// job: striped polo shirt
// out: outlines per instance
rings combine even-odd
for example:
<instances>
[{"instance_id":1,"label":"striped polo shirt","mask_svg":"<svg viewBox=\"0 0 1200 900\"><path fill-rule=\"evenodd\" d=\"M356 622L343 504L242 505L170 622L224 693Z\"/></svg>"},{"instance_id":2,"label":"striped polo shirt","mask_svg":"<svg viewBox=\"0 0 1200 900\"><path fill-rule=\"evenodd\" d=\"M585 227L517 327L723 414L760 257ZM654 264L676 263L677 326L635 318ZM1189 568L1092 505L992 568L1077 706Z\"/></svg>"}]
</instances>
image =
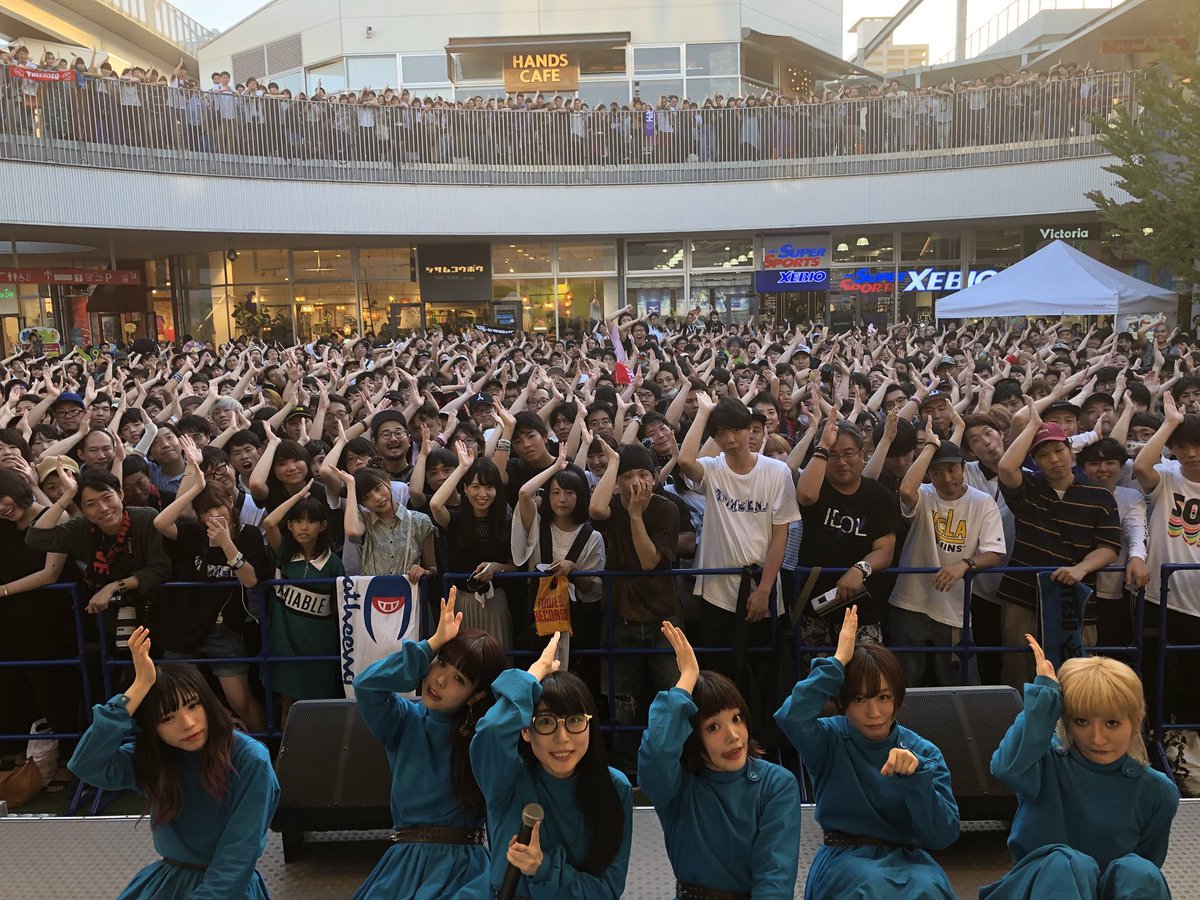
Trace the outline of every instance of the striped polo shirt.
<instances>
[{"instance_id":1,"label":"striped polo shirt","mask_svg":"<svg viewBox=\"0 0 1200 900\"><path fill-rule=\"evenodd\" d=\"M1122 540L1118 507L1111 492L1077 474L1061 499L1042 475L1024 471L1021 485L1014 489L1002 485L1003 495L1014 516L1016 525L1015 543L1008 566L1055 567L1076 565L1095 549L1107 547L1119 553ZM1036 609L1038 592L1036 574L1005 573L997 592L998 599L1029 609ZM1095 576L1091 575L1084 581L1094 588Z\"/></svg>"}]
</instances>

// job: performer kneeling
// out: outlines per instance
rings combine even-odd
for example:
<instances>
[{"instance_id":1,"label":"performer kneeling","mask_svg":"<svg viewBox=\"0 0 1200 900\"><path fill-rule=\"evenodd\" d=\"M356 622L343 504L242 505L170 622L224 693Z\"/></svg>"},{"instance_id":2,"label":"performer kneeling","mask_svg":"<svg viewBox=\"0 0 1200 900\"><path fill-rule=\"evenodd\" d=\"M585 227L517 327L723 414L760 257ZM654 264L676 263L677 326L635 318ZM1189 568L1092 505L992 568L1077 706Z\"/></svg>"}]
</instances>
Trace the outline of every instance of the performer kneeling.
<instances>
[{"instance_id":1,"label":"performer kneeling","mask_svg":"<svg viewBox=\"0 0 1200 900\"><path fill-rule=\"evenodd\" d=\"M845 614L834 658L815 658L809 678L799 682L774 718L799 752L816 788L815 818L824 830L824 844L814 858L806 883L805 900L833 900L840 897L871 898L955 898L946 875L924 848L942 849L956 841L959 830L959 815L947 766L938 747L894 721L905 695L904 673L894 653L879 645L855 646L857 607L851 607ZM834 697L843 715L818 718L828 697Z\"/></svg>"},{"instance_id":2,"label":"performer kneeling","mask_svg":"<svg viewBox=\"0 0 1200 900\"><path fill-rule=\"evenodd\" d=\"M980 897L988 900L1100 898L1151 900L1171 897L1160 867L1166 858L1172 820L1178 808L1179 791L1169 777L1149 767L1141 730L1145 712L1143 688L1137 674L1124 663L1104 656L1066 660L1057 674L1032 636L1026 635L1036 661L1035 683L1025 685L1024 707L991 759L991 772L1017 795L1019 805L1007 844L1016 864L999 882L981 889Z\"/></svg>"},{"instance_id":3,"label":"performer kneeling","mask_svg":"<svg viewBox=\"0 0 1200 900\"><path fill-rule=\"evenodd\" d=\"M632 831L632 790L623 773L607 766L603 740L591 730L596 712L589 687L576 675L559 671L557 652L560 634L555 634L528 671L507 670L492 685L497 701L480 722L469 750L473 769L486 800L489 845L492 849L491 888L500 888L510 863L521 873L514 895L539 900L614 900L622 895L627 875ZM528 843L518 843L523 807L534 802L544 809L544 821L534 826Z\"/></svg>"},{"instance_id":4,"label":"performer kneeling","mask_svg":"<svg viewBox=\"0 0 1200 900\"><path fill-rule=\"evenodd\" d=\"M268 898L266 885L254 866L265 848L267 831L278 800L279 788L267 750L261 743L234 728L232 718L210 689L202 674L190 664L167 662L156 668L150 657L150 632L139 626L128 641L136 677L126 693L93 708L93 722L83 736L67 767L85 782L107 790L137 790L147 797L154 849L164 858L143 868L120 894L120 898L220 900Z\"/></svg>"},{"instance_id":5,"label":"performer kneeling","mask_svg":"<svg viewBox=\"0 0 1200 900\"><path fill-rule=\"evenodd\" d=\"M398 652L369 666L353 681L359 709L370 730L385 744L392 773L391 801L394 842L354 896L431 900L490 897L488 882L489 853L483 844L485 815L484 800L470 768L469 748L476 724L493 702L489 685L505 667L503 652L497 640L481 630L460 630L463 614L455 611L456 589L451 587L449 599L442 601L438 627L428 642L405 641ZM399 697L395 693L413 691L424 680L420 702Z\"/></svg>"},{"instance_id":6,"label":"performer kneeling","mask_svg":"<svg viewBox=\"0 0 1200 900\"><path fill-rule=\"evenodd\" d=\"M639 750L638 780L654 805L662 826L668 855L677 880L678 900L709 897L720 891L722 896L761 900L794 897L800 836L800 797L795 775L782 767L757 758L750 740L747 704L734 684L721 674L700 670L695 654L683 631L664 621L662 631L676 653L680 676L675 688L659 693L650 707L648 725Z\"/></svg>"}]
</instances>

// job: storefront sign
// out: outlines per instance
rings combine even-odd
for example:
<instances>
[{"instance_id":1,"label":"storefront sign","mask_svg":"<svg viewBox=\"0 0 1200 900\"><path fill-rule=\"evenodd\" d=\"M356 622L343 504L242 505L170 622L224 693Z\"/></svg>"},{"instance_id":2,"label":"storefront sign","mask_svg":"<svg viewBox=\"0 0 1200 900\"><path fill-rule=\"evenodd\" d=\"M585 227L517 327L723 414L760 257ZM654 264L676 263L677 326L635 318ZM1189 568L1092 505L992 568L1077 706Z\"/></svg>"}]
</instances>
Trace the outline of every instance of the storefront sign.
<instances>
[{"instance_id":1,"label":"storefront sign","mask_svg":"<svg viewBox=\"0 0 1200 900\"><path fill-rule=\"evenodd\" d=\"M492 298L491 265L491 247L486 243L466 244L430 244L417 246L421 302L458 302L489 303Z\"/></svg>"},{"instance_id":2,"label":"storefront sign","mask_svg":"<svg viewBox=\"0 0 1200 900\"><path fill-rule=\"evenodd\" d=\"M1094 227L1089 225L1071 225L1060 227L1051 226L1045 227L1040 227L1036 229L1038 240L1043 241L1061 240L1066 241L1089 240L1093 238Z\"/></svg>"},{"instance_id":3,"label":"storefront sign","mask_svg":"<svg viewBox=\"0 0 1200 900\"><path fill-rule=\"evenodd\" d=\"M763 270L784 269L815 269L827 266L830 256L830 235L816 235L771 236L762 238Z\"/></svg>"},{"instance_id":4,"label":"storefront sign","mask_svg":"<svg viewBox=\"0 0 1200 900\"><path fill-rule=\"evenodd\" d=\"M936 270L931 267L920 270L911 270L904 273L904 291L955 291L975 284L999 274L993 269L968 271L965 283L961 270Z\"/></svg>"},{"instance_id":5,"label":"storefront sign","mask_svg":"<svg viewBox=\"0 0 1200 900\"><path fill-rule=\"evenodd\" d=\"M136 270L110 270L71 268L42 269L34 268L0 268L0 283L19 284L62 284L85 285L139 285L143 282L141 272Z\"/></svg>"},{"instance_id":6,"label":"storefront sign","mask_svg":"<svg viewBox=\"0 0 1200 900\"><path fill-rule=\"evenodd\" d=\"M512 53L505 57L504 72L505 90L509 93L543 90L560 91L574 91L578 89L579 79L579 66L567 52Z\"/></svg>"},{"instance_id":7,"label":"storefront sign","mask_svg":"<svg viewBox=\"0 0 1200 900\"><path fill-rule=\"evenodd\" d=\"M876 271L864 267L841 277L837 284L838 289L848 292L860 293L866 295L872 294L891 293L896 282L896 274L892 271Z\"/></svg>"},{"instance_id":8,"label":"storefront sign","mask_svg":"<svg viewBox=\"0 0 1200 900\"><path fill-rule=\"evenodd\" d=\"M830 272L826 269L784 269L780 270L755 272L755 292L764 293L786 291L824 291L828 289Z\"/></svg>"}]
</instances>

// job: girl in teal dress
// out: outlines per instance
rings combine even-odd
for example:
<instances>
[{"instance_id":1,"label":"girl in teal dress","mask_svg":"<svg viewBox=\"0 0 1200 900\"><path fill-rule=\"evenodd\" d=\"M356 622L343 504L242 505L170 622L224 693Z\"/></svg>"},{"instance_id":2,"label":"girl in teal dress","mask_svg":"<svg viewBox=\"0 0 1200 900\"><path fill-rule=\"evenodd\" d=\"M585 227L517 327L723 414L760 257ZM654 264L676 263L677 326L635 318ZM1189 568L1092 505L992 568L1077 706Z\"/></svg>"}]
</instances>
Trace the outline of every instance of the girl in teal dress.
<instances>
[{"instance_id":1,"label":"girl in teal dress","mask_svg":"<svg viewBox=\"0 0 1200 900\"><path fill-rule=\"evenodd\" d=\"M452 586L449 599L442 601L438 629L427 642L404 641L400 651L367 667L354 681L355 693L360 713L374 734L385 744L392 773L391 805L394 828L393 842L354 898L386 898L484 900L489 897L489 853L482 843L485 814L484 800L471 770L469 750L475 724L492 704L491 683L506 666L499 642L480 630L461 630L463 614L455 611L456 591ZM424 826L438 827L437 841L414 841ZM423 682L421 700L407 699L396 694L414 691Z\"/></svg>"},{"instance_id":2,"label":"girl in teal dress","mask_svg":"<svg viewBox=\"0 0 1200 900\"><path fill-rule=\"evenodd\" d=\"M959 815L947 766L938 747L894 721L905 692L903 671L895 655L880 645L854 646L859 617L854 606L845 615L834 658L814 658L810 676L797 684L774 719L799 752L816 790L815 818L826 834L810 868L804 895L807 900L836 900L843 897L861 900L952 900L955 896L946 876L926 849L943 849L956 841L959 831ZM821 719L822 708L831 696L844 714Z\"/></svg>"},{"instance_id":3,"label":"girl in teal dress","mask_svg":"<svg viewBox=\"0 0 1200 900\"><path fill-rule=\"evenodd\" d=\"M267 831L278 801L279 787L265 746L234 728L232 719L198 670L184 663L165 663L156 668L150 657L149 629L138 627L129 640L136 678L127 692L93 708L93 722L82 737L67 767L83 781L106 790L137 790L147 797L153 846L163 858L141 869L119 896L121 900L224 900L268 898L267 888L255 865L266 845Z\"/></svg>"},{"instance_id":4,"label":"girl in teal dress","mask_svg":"<svg viewBox=\"0 0 1200 900\"><path fill-rule=\"evenodd\" d=\"M341 560L330 548L328 506L308 495L313 482L309 481L305 488L285 500L263 522L269 544L277 555L276 579L330 579L323 584L275 585L268 615L268 632L272 654L276 656L336 656L340 649L335 597L335 580L346 574ZM323 699L341 696L337 661L325 662L273 663L271 669L271 687L282 696L282 718L284 722L292 703L299 699Z\"/></svg>"},{"instance_id":5,"label":"girl in teal dress","mask_svg":"<svg viewBox=\"0 0 1200 900\"><path fill-rule=\"evenodd\" d=\"M1160 868L1167 854L1171 825L1179 803L1179 791L1170 778L1148 766L1141 729L1146 709L1142 685L1135 672L1122 662L1103 656L1066 660L1057 674L1032 636L1026 635L1037 662L1035 681L1025 685L1024 707L991 759L991 772L1017 795L1019 805L1007 843L1016 864L1001 880L980 890L982 900L1168 900L1171 895Z\"/></svg>"}]
</instances>

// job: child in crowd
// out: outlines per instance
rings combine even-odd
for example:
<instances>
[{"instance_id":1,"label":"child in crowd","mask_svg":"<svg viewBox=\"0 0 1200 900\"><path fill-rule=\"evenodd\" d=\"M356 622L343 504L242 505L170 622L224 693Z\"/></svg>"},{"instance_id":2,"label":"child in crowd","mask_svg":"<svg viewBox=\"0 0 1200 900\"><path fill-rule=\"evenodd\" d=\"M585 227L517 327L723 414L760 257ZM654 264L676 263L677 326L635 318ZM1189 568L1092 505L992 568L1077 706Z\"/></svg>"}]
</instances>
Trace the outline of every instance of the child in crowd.
<instances>
[{"instance_id":1,"label":"child in crowd","mask_svg":"<svg viewBox=\"0 0 1200 900\"><path fill-rule=\"evenodd\" d=\"M1013 900L1042 898L1094 900L1167 900L1171 895L1161 871L1167 852L1172 821L1178 809L1179 791L1169 778L1149 766L1141 731L1145 715L1144 692L1137 674L1125 664L1107 657L1075 658L1064 662L1058 674L1032 636L1026 635L1036 663L1035 681L1025 685L1024 708L991 758L991 773L1015 792L1019 804L1008 843L1015 865L1001 880L980 890L981 900Z\"/></svg>"},{"instance_id":2,"label":"child in crowd","mask_svg":"<svg viewBox=\"0 0 1200 900\"><path fill-rule=\"evenodd\" d=\"M503 652L494 638L482 632L462 629L463 613L456 610L456 589L451 587L449 599L442 601L437 630L426 642L405 641L400 651L367 667L355 680L355 694L360 712L374 734L384 743L393 775L391 797L394 842L354 897L399 897L435 900L451 897L474 900L488 898L489 855L483 844L484 800L470 768L469 748L476 724L492 703L490 684L504 668ZM423 686L420 701L396 696L416 689Z\"/></svg>"},{"instance_id":3,"label":"child in crowd","mask_svg":"<svg viewBox=\"0 0 1200 900\"><path fill-rule=\"evenodd\" d=\"M959 836L959 815L946 764L938 747L896 722L906 687L901 666L892 652L877 644L855 645L858 622L856 605L845 613L834 658L815 658L809 678L799 682L775 716L777 724L800 753L801 761L811 775L816 793L816 819L825 831L824 842L809 870L804 896L808 900L831 900L838 897L954 900L955 895L945 874L926 850L949 847ZM821 709L830 697L835 698L840 715L821 719Z\"/></svg>"},{"instance_id":4,"label":"child in crowd","mask_svg":"<svg viewBox=\"0 0 1200 900\"><path fill-rule=\"evenodd\" d=\"M125 693L93 708L93 720L67 766L83 781L107 790L137 790L147 797L154 849L163 858L141 869L119 896L125 900L184 897L210 900L267 899L266 885L254 866L266 847L267 831L278 800L279 788L266 747L234 728L232 719L198 670L184 663L165 663L156 668L150 657L150 630L139 626L128 641L135 672L134 682Z\"/></svg>"},{"instance_id":5,"label":"child in crowd","mask_svg":"<svg viewBox=\"0 0 1200 900\"><path fill-rule=\"evenodd\" d=\"M800 835L800 795L795 777L785 768L762 760L749 735L750 724L746 702L732 682L718 673L700 670L695 654L683 631L664 620L661 630L675 652L680 676L675 688L658 694L650 708L649 721L638 755L639 784L651 799L661 823L680 898L709 896L706 892L718 891L762 898L789 898L794 896Z\"/></svg>"}]
</instances>

